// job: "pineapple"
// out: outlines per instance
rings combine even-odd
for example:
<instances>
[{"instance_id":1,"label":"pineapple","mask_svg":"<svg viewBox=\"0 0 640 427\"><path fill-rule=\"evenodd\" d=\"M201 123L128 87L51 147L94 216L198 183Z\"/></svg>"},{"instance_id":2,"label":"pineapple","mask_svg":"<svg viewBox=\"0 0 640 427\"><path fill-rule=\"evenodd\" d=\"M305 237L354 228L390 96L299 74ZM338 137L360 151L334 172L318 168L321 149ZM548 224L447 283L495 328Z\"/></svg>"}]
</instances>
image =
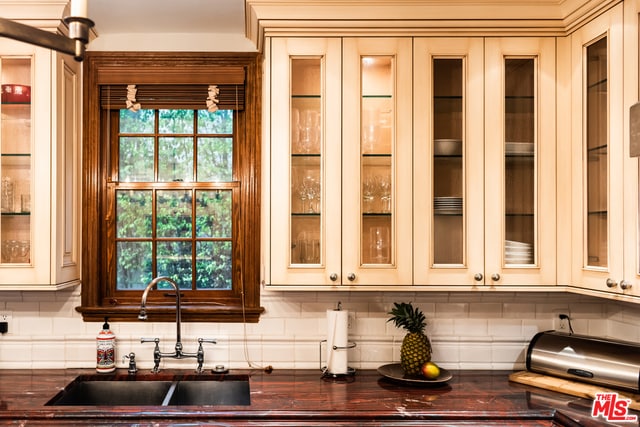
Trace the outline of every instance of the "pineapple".
<instances>
[{"instance_id":1,"label":"pineapple","mask_svg":"<svg viewBox=\"0 0 640 427\"><path fill-rule=\"evenodd\" d=\"M424 331L426 324L425 316L420 309L414 307L409 303L394 303L394 307L388 314L392 315L388 322L393 321L396 327L401 327L408 331L404 338L401 347L401 367L406 375L419 375L422 365L431 360L431 355L432 351L430 342Z\"/></svg>"}]
</instances>

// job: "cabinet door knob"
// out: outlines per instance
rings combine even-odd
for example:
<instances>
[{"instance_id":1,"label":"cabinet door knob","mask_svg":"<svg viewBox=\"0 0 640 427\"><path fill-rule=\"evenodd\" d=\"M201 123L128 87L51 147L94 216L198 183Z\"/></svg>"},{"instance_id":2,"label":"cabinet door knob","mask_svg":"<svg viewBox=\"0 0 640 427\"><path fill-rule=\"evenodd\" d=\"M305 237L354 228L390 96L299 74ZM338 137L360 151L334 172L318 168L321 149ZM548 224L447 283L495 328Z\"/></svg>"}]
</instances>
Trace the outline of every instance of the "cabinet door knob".
<instances>
[{"instance_id":1,"label":"cabinet door knob","mask_svg":"<svg viewBox=\"0 0 640 427\"><path fill-rule=\"evenodd\" d=\"M337 282L338 277L339 276L335 273L332 273L329 277L331 281L335 282L336 280Z\"/></svg>"},{"instance_id":2,"label":"cabinet door knob","mask_svg":"<svg viewBox=\"0 0 640 427\"><path fill-rule=\"evenodd\" d=\"M500 280L500 275L497 273L493 273L491 277L492 281L496 282Z\"/></svg>"},{"instance_id":3,"label":"cabinet door knob","mask_svg":"<svg viewBox=\"0 0 640 427\"><path fill-rule=\"evenodd\" d=\"M620 286L622 290L626 290L631 288L632 287L632 283L628 282L624 280L623 279L620 283Z\"/></svg>"},{"instance_id":4,"label":"cabinet door knob","mask_svg":"<svg viewBox=\"0 0 640 427\"><path fill-rule=\"evenodd\" d=\"M349 281L353 281L352 282L356 279L356 275L354 273L350 273L347 277Z\"/></svg>"},{"instance_id":5,"label":"cabinet door knob","mask_svg":"<svg viewBox=\"0 0 640 427\"><path fill-rule=\"evenodd\" d=\"M483 274L481 273L476 273L474 276L474 280L477 282L479 282L483 280Z\"/></svg>"},{"instance_id":6,"label":"cabinet door knob","mask_svg":"<svg viewBox=\"0 0 640 427\"><path fill-rule=\"evenodd\" d=\"M609 277L606 281L606 286L610 288L613 288L617 286L617 282L610 278Z\"/></svg>"}]
</instances>

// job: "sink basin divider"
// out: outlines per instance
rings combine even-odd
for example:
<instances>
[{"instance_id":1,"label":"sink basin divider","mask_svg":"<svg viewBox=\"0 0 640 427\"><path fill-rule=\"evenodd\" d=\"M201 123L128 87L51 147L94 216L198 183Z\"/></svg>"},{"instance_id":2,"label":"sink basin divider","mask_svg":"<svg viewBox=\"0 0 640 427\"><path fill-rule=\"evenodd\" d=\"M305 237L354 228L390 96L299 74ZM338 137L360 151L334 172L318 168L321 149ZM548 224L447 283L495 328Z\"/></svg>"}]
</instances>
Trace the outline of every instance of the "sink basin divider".
<instances>
[{"instance_id":1,"label":"sink basin divider","mask_svg":"<svg viewBox=\"0 0 640 427\"><path fill-rule=\"evenodd\" d=\"M168 406L171 399L176 389L178 382L179 381L173 381L165 396L161 406Z\"/></svg>"}]
</instances>

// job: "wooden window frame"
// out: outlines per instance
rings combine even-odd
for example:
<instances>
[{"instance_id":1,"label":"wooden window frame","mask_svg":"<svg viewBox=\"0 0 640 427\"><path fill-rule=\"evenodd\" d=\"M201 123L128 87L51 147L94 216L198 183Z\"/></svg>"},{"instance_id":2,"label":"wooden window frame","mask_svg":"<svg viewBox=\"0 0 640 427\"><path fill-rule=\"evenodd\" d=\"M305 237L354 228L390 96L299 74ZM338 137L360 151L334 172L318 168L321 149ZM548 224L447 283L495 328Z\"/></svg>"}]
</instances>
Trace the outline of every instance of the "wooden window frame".
<instances>
[{"instance_id":1,"label":"wooden window frame","mask_svg":"<svg viewBox=\"0 0 640 427\"><path fill-rule=\"evenodd\" d=\"M149 70L156 74L158 81L171 85L171 80L222 74L219 70L243 68L245 75L244 89L245 107L235 115L238 129L233 161L237 161L236 178L240 183L240 208L237 212L239 234L235 243L237 261L233 267L235 293L204 303L200 300L182 300L182 320L190 322L241 322L256 323L264 310L260 305L260 240L260 175L261 57L256 53L180 53L158 52L88 52L83 65L84 69L82 196L82 279L81 306L75 308L86 321L101 321L105 316L114 321L138 321L139 305L135 298L122 301L110 297L107 279L108 264L106 246L110 244L105 224L109 219L107 187L110 178L108 161L110 146L101 133L102 123L107 116L100 104L100 92L105 76L131 78L130 84L136 84L135 73L149 76ZM150 321L175 322L175 299L170 295L148 303L148 313ZM178 85L186 82L172 81ZM203 96L203 105L206 98L206 92Z\"/></svg>"}]
</instances>

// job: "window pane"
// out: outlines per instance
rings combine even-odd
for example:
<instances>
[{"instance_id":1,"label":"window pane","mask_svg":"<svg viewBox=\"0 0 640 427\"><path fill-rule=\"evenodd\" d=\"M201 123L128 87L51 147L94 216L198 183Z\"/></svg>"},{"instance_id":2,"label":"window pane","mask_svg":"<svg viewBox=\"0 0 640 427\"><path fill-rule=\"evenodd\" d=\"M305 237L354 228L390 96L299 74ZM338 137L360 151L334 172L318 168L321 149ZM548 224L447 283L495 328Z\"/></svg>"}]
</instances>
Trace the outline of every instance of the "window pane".
<instances>
[{"instance_id":1,"label":"window pane","mask_svg":"<svg viewBox=\"0 0 640 427\"><path fill-rule=\"evenodd\" d=\"M122 133L148 134L154 132L155 124L155 110L140 110L136 112L121 108L120 113L119 131Z\"/></svg>"},{"instance_id":2,"label":"window pane","mask_svg":"<svg viewBox=\"0 0 640 427\"><path fill-rule=\"evenodd\" d=\"M167 276L173 279L178 285L179 289L192 289L192 280L191 261L192 257L191 250L191 241L163 241L157 243L157 276ZM162 288L162 286L157 287Z\"/></svg>"},{"instance_id":3,"label":"window pane","mask_svg":"<svg viewBox=\"0 0 640 427\"><path fill-rule=\"evenodd\" d=\"M150 182L154 180L154 141L153 137L119 137L119 176L118 180L122 182Z\"/></svg>"},{"instance_id":4,"label":"window pane","mask_svg":"<svg viewBox=\"0 0 640 427\"><path fill-rule=\"evenodd\" d=\"M186 137L161 137L159 140L158 181L163 182L180 182L184 181L189 182L193 181L193 142L192 138Z\"/></svg>"},{"instance_id":5,"label":"window pane","mask_svg":"<svg viewBox=\"0 0 640 427\"><path fill-rule=\"evenodd\" d=\"M152 237L152 191L120 190L116 191L116 215L117 227L116 234L118 238L146 237L148 238Z\"/></svg>"},{"instance_id":6,"label":"window pane","mask_svg":"<svg viewBox=\"0 0 640 427\"><path fill-rule=\"evenodd\" d=\"M217 190L213 191L196 191L196 237L203 237L231 238L231 226L232 220L231 215L232 199L230 190Z\"/></svg>"},{"instance_id":7,"label":"window pane","mask_svg":"<svg viewBox=\"0 0 640 427\"><path fill-rule=\"evenodd\" d=\"M206 110L198 110L198 117L197 132L200 134L233 134L233 110L219 110L215 112L210 112Z\"/></svg>"},{"instance_id":8,"label":"window pane","mask_svg":"<svg viewBox=\"0 0 640 427\"><path fill-rule=\"evenodd\" d=\"M190 238L192 234L191 190L162 190L157 192L156 211L157 218L156 231L157 237L183 237Z\"/></svg>"},{"instance_id":9,"label":"window pane","mask_svg":"<svg viewBox=\"0 0 640 427\"><path fill-rule=\"evenodd\" d=\"M117 242L117 290L142 290L153 277L152 270L152 246L151 242L127 242Z\"/></svg>"},{"instance_id":10,"label":"window pane","mask_svg":"<svg viewBox=\"0 0 640 427\"><path fill-rule=\"evenodd\" d=\"M194 110L175 110L159 110L159 134L194 134Z\"/></svg>"},{"instance_id":11,"label":"window pane","mask_svg":"<svg viewBox=\"0 0 640 427\"><path fill-rule=\"evenodd\" d=\"M196 266L196 289L206 289L227 290L232 289L231 260L231 242L227 241L209 241L203 242L201 241L196 244L197 251Z\"/></svg>"},{"instance_id":12,"label":"window pane","mask_svg":"<svg viewBox=\"0 0 640 427\"><path fill-rule=\"evenodd\" d=\"M233 138L198 138L198 158L197 181L201 182L224 181L232 181L233 153Z\"/></svg>"}]
</instances>

